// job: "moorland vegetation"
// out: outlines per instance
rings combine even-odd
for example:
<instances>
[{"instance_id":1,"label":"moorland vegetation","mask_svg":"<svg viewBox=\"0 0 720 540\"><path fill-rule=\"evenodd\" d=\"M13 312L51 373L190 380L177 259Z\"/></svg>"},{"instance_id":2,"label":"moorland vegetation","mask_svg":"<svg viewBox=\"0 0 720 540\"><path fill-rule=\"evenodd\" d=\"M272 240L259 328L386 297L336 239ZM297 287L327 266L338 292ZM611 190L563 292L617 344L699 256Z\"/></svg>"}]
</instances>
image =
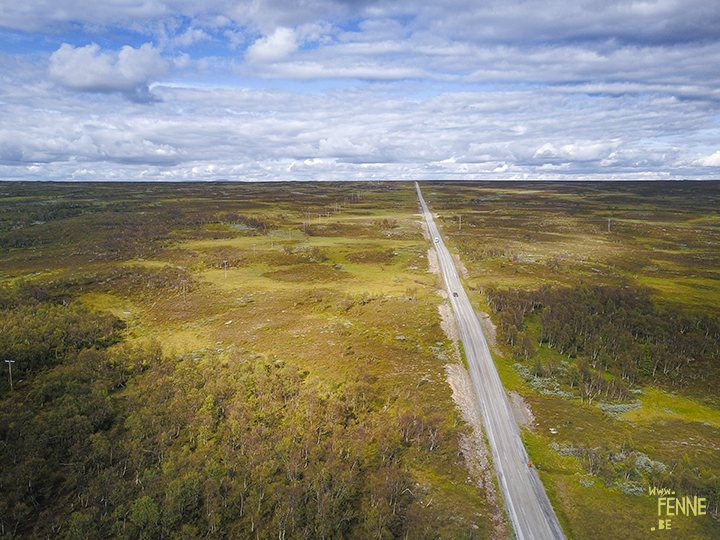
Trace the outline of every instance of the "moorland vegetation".
<instances>
[{"instance_id":1,"label":"moorland vegetation","mask_svg":"<svg viewBox=\"0 0 720 540\"><path fill-rule=\"evenodd\" d=\"M416 203L401 186L338 184L320 186L216 184L102 184L4 183L0 187L0 357L12 360L13 380L0 379L0 538L122 539L257 538L483 538L493 525L483 489L470 478L458 443L467 431L453 403L443 370L452 353L439 324L437 282L427 271L427 244L413 219Z\"/></svg>"},{"instance_id":2,"label":"moorland vegetation","mask_svg":"<svg viewBox=\"0 0 720 540\"><path fill-rule=\"evenodd\" d=\"M441 281L428 271L428 242L422 235L414 187L409 184L107 184L1 183L0 188L0 353L13 362L13 383L0 377L0 538L484 538L497 531L487 493L469 473L461 442L468 432L453 402L444 367L453 358L453 347L440 325ZM647 494L651 485L707 498L709 514L701 518L677 517L672 533L690 539L718 538L720 493L719 313L720 219L717 183L650 183L611 184L427 183L422 191L461 267L472 302L491 316L499 332L493 355L505 387L522 397L534 417L522 430L523 440L569 539L655 538L656 500Z\"/></svg>"},{"instance_id":3,"label":"moorland vegetation","mask_svg":"<svg viewBox=\"0 0 720 540\"><path fill-rule=\"evenodd\" d=\"M532 407L536 423L523 432L524 441L551 497L567 535L578 538L653 538L658 501L648 495L650 487L663 487L682 496L705 497L710 511L704 519L678 517L673 527L682 538L715 538L720 532L720 320L720 210L718 182L568 183L433 184L425 189L426 200L438 214L445 236L464 262L466 284L474 301L491 314L499 332L495 360L506 388L519 392Z\"/></svg>"}]
</instances>

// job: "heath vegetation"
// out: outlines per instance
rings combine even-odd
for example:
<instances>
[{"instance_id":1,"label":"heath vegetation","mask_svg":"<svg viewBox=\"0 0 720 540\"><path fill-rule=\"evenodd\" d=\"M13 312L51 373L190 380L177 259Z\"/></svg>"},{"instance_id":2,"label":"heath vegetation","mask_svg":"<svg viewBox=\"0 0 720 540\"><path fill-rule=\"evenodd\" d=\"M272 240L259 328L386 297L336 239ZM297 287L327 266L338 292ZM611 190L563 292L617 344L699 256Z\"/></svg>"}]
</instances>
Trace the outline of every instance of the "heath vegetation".
<instances>
[{"instance_id":1,"label":"heath vegetation","mask_svg":"<svg viewBox=\"0 0 720 540\"><path fill-rule=\"evenodd\" d=\"M466 284L477 305L490 313L498 331L497 366L506 387L520 393L533 410L536 424L523 432L524 441L570 538L656 538L657 499L649 496L649 487L664 487L680 496L704 497L708 505L707 516L673 518L673 533L678 538L716 538L720 533L720 291L720 194L718 182L564 183L431 184L423 188L427 202L439 216L445 238L467 266Z\"/></svg>"},{"instance_id":2,"label":"heath vegetation","mask_svg":"<svg viewBox=\"0 0 720 540\"><path fill-rule=\"evenodd\" d=\"M466 431L447 384L445 366L454 352L440 325L441 281L427 270L429 241L423 237L414 186L406 183L240 184L96 184L0 183L0 350L14 379L0 377L0 538L428 538L487 538L496 530L486 494L470 476L459 444ZM720 194L717 183L609 183L425 183L421 188L451 250L460 257L470 298L497 326L496 364L505 386L521 395L535 416L522 437L570 539L656 538L657 501L647 493L652 485L708 499L708 515L673 518L673 532L689 539L720 537L720 358Z\"/></svg>"},{"instance_id":3,"label":"heath vegetation","mask_svg":"<svg viewBox=\"0 0 720 540\"><path fill-rule=\"evenodd\" d=\"M12 359L13 388L8 377L0 378L0 538L259 538L380 538L485 538L493 526L484 492L470 478L458 442L465 430L446 383L444 366L452 352L440 326L437 305L442 301L435 276L427 273L427 242L414 215L417 205L408 186L385 184L174 184L43 184L4 183L0 185L0 349L3 359Z\"/></svg>"}]
</instances>

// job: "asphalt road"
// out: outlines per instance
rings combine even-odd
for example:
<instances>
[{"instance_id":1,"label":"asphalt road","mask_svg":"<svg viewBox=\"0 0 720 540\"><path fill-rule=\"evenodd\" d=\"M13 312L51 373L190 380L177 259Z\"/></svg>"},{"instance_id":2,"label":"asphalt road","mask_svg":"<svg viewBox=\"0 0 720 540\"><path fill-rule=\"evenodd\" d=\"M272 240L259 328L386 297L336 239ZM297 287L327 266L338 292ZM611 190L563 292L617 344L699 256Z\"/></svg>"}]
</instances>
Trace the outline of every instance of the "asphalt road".
<instances>
[{"instance_id":1,"label":"asphalt road","mask_svg":"<svg viewBox=\"0 0 720 540\"><path fill-rule=\"evenodd\" d=\"M507 512L518 540L539 540L566 539L535 469L529 466L529 460L521 440L518 426L514 418L509 401L501 383L480 324L462 285L452 257L445 245L424 200L418 184L416 183L417 192L433 243L437 252L441 269L455 315L475 392L479 402L484 426L491 450L495 469Z\"/></svg>"}]
</instances>

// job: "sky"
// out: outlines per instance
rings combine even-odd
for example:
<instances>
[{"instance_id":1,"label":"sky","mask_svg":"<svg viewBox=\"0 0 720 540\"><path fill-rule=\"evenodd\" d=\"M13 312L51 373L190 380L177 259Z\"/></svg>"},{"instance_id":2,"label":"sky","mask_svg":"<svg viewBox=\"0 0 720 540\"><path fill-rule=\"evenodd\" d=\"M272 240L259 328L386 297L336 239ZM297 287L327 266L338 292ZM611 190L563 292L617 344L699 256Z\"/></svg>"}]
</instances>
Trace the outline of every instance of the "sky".
<instances>
[{"instance_id":1,"label":"sky","mask_svg":"<svg viewBox=\"0 0 720 540\"><path fill-rule=\"evenodd\" d=\"M603 180L720 179L720 3L716 0L382 0L11 0L0 2L0 180L227 180L250 181L297 180Z\"/></svg>"}]
</instances>

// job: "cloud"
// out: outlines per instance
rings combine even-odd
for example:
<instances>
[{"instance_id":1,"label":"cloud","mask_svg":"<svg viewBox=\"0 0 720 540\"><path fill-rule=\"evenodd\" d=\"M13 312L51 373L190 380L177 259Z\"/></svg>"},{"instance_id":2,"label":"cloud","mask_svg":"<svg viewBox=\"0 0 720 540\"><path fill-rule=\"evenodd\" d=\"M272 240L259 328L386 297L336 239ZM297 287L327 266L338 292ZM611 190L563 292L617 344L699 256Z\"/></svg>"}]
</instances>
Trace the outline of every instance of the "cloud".
<instances>
[{"instance_id":1,"label":"cloud","mask_svg":"<svg viewBox=\"0 0 720 540\"><path fill-rule=\"evenodd\" d=\"M222 34L229 40L229 46L231 50L236 50L240 46L245 43L245 36L240 32L236 32L231 30L227 30Z\"/></svg>"},{"instance_id":2,"label":"cloud","mask_svg":"<svg viewBox=\"0 0 720 540\"><path fill-rule=\"evenodd\" d=\"M40 166L44 178L68 179L95 172L96 178L155 179L241 179L276 180L406 178L508 179L517 178L552 178L713 177L713 162L719 155L708 156L707 164L698 162L698 152L681 142L688 138L713 138L713 125L694 101L669 102L660 97L608 96L569 100L563 92L503 91L444 92L420 99L399 93L397 88L381 84L317 94L261 89L201 88L155 85L154 90L162 100L150 109L127 100L117 94L102 94L92 101L72 93L51 94L41 83L23 88L29 103L0 106L0 123L14 126L0 135L0 176L36 178ZM43 109L33 106L42 99Z\"/></svg>"},{"instance_id":3,"label":"cloud","mask_svg":"<svg viewBox=\"0 0 720 540\"><path fill-rule=\"evenodd\" d=\"M0 56L0 134L0 177L70 177L186 179L229 178L277 179L370 178L550 178L710 177L720 165L720 71L708 67L720 64L720 4L711 0L651 0L598 2L589 0L394 0L309 0L291 3L280 0L141 0L88 3L84 0L29 0L0 4L0 25L6 29L8 48Z\"/></svg>"},{"instance_id":4,"label":"cloud","mask_svg":"<svg viewBox=\"0 0 720 540\"><path fill-rule=\"evenodd\" d=\"M720 151L714 152L714 154L700 158L699 162L702 166L709 167L720 167Z\"/></svg>"},{"instance_id":5,"label":"cloud","mask_svg":"<svg viewBox=\"0 0 720 540\"><path fill-rule=\"evenodd\" d=\"M31 31L47 30L64 24L87 27L110 26L149 28L168 18L189 19L196 21L230 21L239 27L249 28L269 36L278 27L293 28L320 20L331 21L367 21L379 27L389 21L401 21L412 33L424 30L445 38L476 43L540 43L615 42L625 44L675 44L716 40L720 32L720 8L714 0L657 0L598 2L594 0L447 0L398 0L391 2L355 0L307 0L299 3L280 0L206 0L202 2L183 0L119 0L89 3L84 0L57 0L51 4L44 0L0 3L0 23L4 28Z\"/></svg>"},{"instance_id":6,"label":"cloud","mask_svg":"<svg viewBox=\"0 0 720 540\"><path fill-rule=\"evenodd\" d=\"M275 62L283 59L298 49L297 37L294 30L289 28L279 27L272 34L259 39L248 48L246 54L246 58L252 62Z\"/></svg>"},{"instance_id":7,"label":"cloud","mask_svg":"<svg viewBox=\"0 0 720 540\"><path fill-rule=\"evenodd\" d=\"M580 140L573 143L565 144L558 148L551 143L546 143L534 153L533 158L543 161L543 163L552 162L580 162L599 161L605 159L612 154L618 142L597 142L584 140Z\"/></svg>"},{"instance_id":8,"label":"cloud","mask_svg":"<svg viewBox=\"0 0 720 540\"><path fill-rule=\"evenodd\" d=\"M270 78L290 79L303 81L319 79L356 79L374 81L397 81L409 79L430 79L435 78L433 74L418 68L408 66L360 63L343 66L337 65L326 65L314 62L279 62L262 70L263 77Z\"/></svg>"},{"instance_id":9,"label":"cloud","mask_svg":"<svg viewBox=\"0 0 720 540\"><path fill-rule=\"evenodd\" d=\"M198 28L191 28L193 27L187 29L184 33L178 36L174 40L174 44L178 46L188 47L198 42L210 40L211 36L203 30Z\"/></svg>"},{"instance_id":10,"label":"cloud","mask_svg":"<svg viewBox=\"0 0 720 540\"><path fill-rule=\"evenodd\" d=\"M111 92L120 92L141 101L150 98L148 83L166 75L169 70L169 62L161 57L159 50L147 43L136 49L126 45L117 53L100 52L100 48L97 43L77 48L65 43L50 56L48 74L51 79L69 89L90 92L106 93Z\"/></svg>"}]
</instances>

